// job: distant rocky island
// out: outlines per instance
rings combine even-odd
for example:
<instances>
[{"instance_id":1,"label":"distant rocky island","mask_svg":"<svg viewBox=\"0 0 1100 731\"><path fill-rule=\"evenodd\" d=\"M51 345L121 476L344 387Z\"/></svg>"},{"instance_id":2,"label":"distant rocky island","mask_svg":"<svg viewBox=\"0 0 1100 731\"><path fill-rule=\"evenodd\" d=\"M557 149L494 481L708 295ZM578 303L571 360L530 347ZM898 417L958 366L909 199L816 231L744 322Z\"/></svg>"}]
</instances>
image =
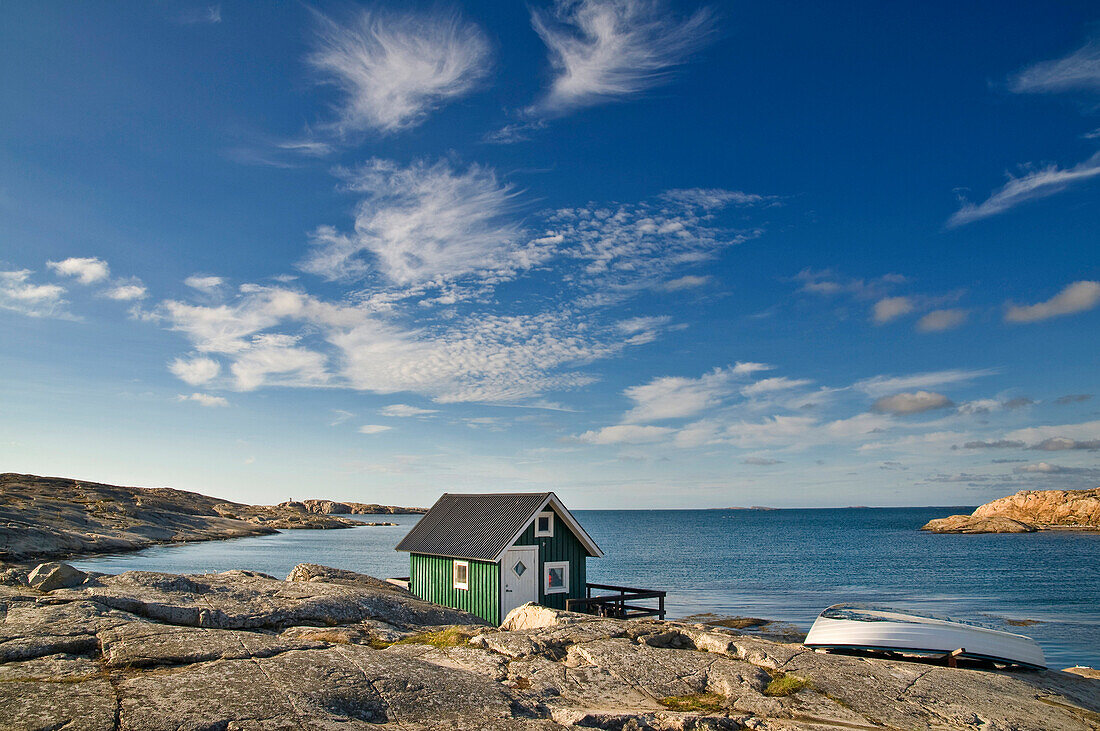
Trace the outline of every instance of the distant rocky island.
<instances>
[{"instance_id":1,"label":"distant rocky island","mask_svg":"<svg viewBox=\"0 0 1100 731\"><path fill-rule=\"evenodd\" d=\"M937 533L1025 533L1043 530L1085 530L1100 531L1100 488L1070 491L1062 490L1022 491L980 506L971 515L954 515L929 521L921 530Z\"/></svg>"},{"instance_id":2,"label":"distant rocky island","mask_svg":"<svg viewBox=\"0 0 1100 731\"><path fill-rule=\"evenodd\" d=\"M364 523L335 515L339 513L376 513L387 514L424 512L415 508L314 500L270 506L247 505L172 488L125 487L65 478L8 473L0 474L0 562L16 562L74 555L137 550L156 544L201 541L271 534L281 529L335 529L357 527Z\"/></svg>"},{"instance_id":3,"label":"distant rocky island","mask_svg":"<svg viewBox=\"0 0 1100 731\"><path fill-rule=\"evenodd\" d=\"M342 502L319 499L308 499L300 501L286 501L274 507L298 510L304 510L310 514L323 515L375 514L422 514L428 511L424 508L416 508L353 502Z\"/></svg>"}]
</instances>

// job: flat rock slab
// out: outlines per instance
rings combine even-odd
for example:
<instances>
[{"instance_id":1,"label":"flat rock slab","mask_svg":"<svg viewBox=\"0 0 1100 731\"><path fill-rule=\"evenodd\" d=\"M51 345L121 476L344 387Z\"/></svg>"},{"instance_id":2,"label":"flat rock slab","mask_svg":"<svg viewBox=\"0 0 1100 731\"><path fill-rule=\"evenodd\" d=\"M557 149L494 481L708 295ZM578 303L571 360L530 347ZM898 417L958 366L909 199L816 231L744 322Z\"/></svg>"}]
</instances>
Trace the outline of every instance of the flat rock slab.
<instances>
[{"instance_id":1,"label":"flat rock slab","mask_svg":"<svg viewBox=\"0 0 1100 731\"><path fill-rule=\"evenodd\" d=\"M267 657L294 649L317 649L329 646L329 642L303 637L277 636L261 632L234 630L216 630L166 625L144 622L133 622L99 633L100 650L108 667L141 667L159 665L180 665L219 660Z\"/></svg>"},{"instance_id":2,"label":"flat rock slab","mask_svg":"<svg viewBox=\"0 0 1100 731\"><path fill-rule=\"evenodd\" d=\"M297 723L306 728L356 727L355 722L372 725L385 722L408 726L477 727L478 718L488 723L514 721L514 709L523 707L523 701L499 684L485 682L480 677L392 653L356 646L340 646L317 650L293 650L268 658L220 661L193 665L177 670L126 679L120 686L123 716L134 730L203 729L241 722ZM530 718L538 718L532 705Z\"/></svg>"},{"instance_id":3,"label":"flat rock slab","mask_svg":"<svg viewBox=\"0 0 1100 731\"><path fill-rule=\"evenodd\" d=\"M257 572L237 571L191 576L132 571L114 576L103 576L78 589L61 589L50 594L49 601L56 602L87 600L163 623L218 629L278 628L303 624L340 625L376 618L397 626L412 626L483 623L479 619L467 613L424 602L393 587L393 591L374 590L367 587L306 581L282 581Z\"/></svg>"},{"instance_id":4,"label":"flat rock slab","mask_svg":"<svg viewBox=\"0 0 1100 731\"><path fill-rule=\"evenodd\" d=\"M0 665L0 726L13 731L40 731L44 729L69 729L85 731L108 731L115 728L117 704L114 689L99 664L89 659L67 655L56 655L23 661L11 662Z\"/></svg>"}]
</instances>

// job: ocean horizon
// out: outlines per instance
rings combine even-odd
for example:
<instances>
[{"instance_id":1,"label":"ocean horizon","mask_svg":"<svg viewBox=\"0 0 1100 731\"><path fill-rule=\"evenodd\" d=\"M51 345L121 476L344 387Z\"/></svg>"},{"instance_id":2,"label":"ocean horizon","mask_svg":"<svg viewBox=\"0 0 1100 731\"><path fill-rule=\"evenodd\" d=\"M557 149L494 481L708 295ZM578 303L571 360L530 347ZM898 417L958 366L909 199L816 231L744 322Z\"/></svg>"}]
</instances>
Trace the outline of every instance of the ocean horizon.
<instances>
[{"instance_id":1,"label":"ocean horizon","mask_svg":"<svg viewBox=\"0 0 1100 731\"><path fill-rule=\"evenodd\" d=\"M1100 570L1092 559L1100 547L1100 533L1061 531L1020 534L936 535L918 530L928 520L968 509L964 506L895 508L861 507L850 508L579 510L574 513L606 555L588 562L588 582L664 590L670 620L700 614L761 617L805 632L819 612L834 603L855 602L931 612L1031 636L1041 644L1052 669L1078 665L1100 666ZM383 519L398 524L338 530L294 530L270 536L158 546L136 552L79 558L70 562L78 568L112 573L134 570L192 574L245 568L283 578L298 563L317 563L382 577L408 575L408 556L393 549L420 515L354 516L363 521Z\"/></svg>"}]
</instances>

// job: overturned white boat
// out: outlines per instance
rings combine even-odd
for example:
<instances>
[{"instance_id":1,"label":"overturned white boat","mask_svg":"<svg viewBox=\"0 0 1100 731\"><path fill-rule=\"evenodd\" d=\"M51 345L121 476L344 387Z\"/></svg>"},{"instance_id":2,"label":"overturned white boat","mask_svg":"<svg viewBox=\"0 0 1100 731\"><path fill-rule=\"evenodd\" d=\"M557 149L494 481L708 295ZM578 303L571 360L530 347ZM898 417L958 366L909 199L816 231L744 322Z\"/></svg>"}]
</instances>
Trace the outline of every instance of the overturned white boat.
<instances>
[{"instance_id":1,"label":"overturned white boat","mask_svg":"<svg viewBox=\"0 0 1100 731\"><path fill-rule=\"evenodd\" d=\"M1035 669L1046 669L1045 658L1040 646L1029 637L929 615L909 613L889 608L850 604L837 604L823 611L815 621L802 644L810 649L877 651L936 656L949 659L964 658L1017 665Z\"/></svg>"}]
</instances>

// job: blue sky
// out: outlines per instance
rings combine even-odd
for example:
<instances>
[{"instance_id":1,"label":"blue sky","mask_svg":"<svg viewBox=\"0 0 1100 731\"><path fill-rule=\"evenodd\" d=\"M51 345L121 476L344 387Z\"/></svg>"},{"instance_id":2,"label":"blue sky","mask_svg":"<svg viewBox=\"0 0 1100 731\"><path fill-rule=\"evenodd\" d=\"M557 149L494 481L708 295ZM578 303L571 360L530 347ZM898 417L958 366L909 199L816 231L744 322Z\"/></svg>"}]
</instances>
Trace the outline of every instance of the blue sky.
<instances>
[{"instance_id":1,"label":"blue sky","mask_svg":"<svg viewBox=\"0 0 1100 731\"><path fill-rule=\"evenodd\" d=\"M1019 489L1080 488L1100 485L1100 209L1100 18L1093 3L669 3L652 0L534 2L277 4L73 3L5 5L0 17L0 458L5 470L188 489L256 503L310 497L429 505L441 491L555 490L574 508L976 504Z\"/></svg>"}]
</instances>

